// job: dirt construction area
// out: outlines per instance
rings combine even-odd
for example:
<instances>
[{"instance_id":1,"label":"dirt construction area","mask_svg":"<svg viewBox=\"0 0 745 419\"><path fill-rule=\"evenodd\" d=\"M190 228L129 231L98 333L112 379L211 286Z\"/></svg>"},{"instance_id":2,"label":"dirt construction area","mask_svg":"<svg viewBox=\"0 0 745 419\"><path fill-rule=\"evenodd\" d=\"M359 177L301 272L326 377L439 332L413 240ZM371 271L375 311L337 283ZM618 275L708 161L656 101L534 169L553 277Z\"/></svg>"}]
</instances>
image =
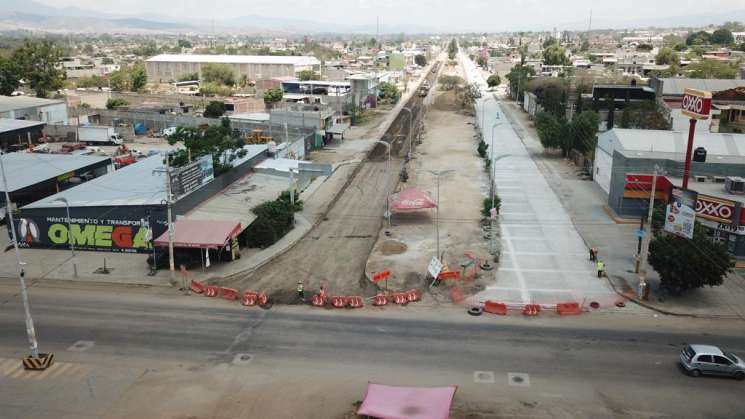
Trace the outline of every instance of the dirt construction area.
<instances>
[{"instance_id":1,"label":"dirt construction area","mask_svg":"<svg viewBox=\"0 0 745 419\"><path fill-rule=\"evenodd\" d=\"M459 272L464 276L473 275L479 271L470 268L474 258L481 259L488 257L488 242L482 234L480 209L483 199L488 195L488 176L483 163L476 152L477 143L472 117L464 113L453 92L436 91L434 100L425 117L424 123L425 129L420 142L407 166L409 181L399 183L397 190L413 187L428 194L433 200L437 201L437 180L432 171L452 170L440 176L439 195L439 251L446 270ZM431 281L426 280L428 262L437 253L436 225L437 215L435 209L426 209L413 212L393 214L390 227L383 229L366 266L366 275L387 270L391 272L387 285L391 291L412 288L420 288ZM443 282L437 287L431 288L431 297L448 296L450 287L454 284L461 284L468 295L469 288L475 291L484 288L480 281L462 281L456 282ZM455 74L457 68L451 67L445 73ZM430 297L425 292L424 301ZM385 281L378 285L385 288Z\"/></svg>"}]
</instances>

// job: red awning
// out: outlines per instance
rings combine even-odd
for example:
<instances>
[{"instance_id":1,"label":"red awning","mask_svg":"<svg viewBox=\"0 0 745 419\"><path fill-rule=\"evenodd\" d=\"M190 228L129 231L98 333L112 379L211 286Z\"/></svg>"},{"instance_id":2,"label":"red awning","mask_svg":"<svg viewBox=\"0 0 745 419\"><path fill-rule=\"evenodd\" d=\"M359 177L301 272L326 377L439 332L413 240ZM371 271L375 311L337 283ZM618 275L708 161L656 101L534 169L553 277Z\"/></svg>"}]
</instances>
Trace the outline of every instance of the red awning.
<instances>
[{"instance_id":1,"label":"red awning","mask_svg":"<svg viewBox=\"0 0 745 419\"><path fill-rule=\"evenodd\" d=\"M382 419L448 419L452 402L457 386L435 387L414 387L392 386L369 383L365 397L357 413L359 415L364 415Z\"/></svg>"},{"instance_id":2,"label":"red awning","mask_svg":"<svg viewBox=\"0 0 745 419\"><path fill-rule=\"evenodd\" d=\"M429 195L414 188L408 188L390 196L389 198L390 208L392 212L398 212L431 208L435 208L436 204Z\"/></svg>"},{"instance_id":3,"label":"red awning","mask_svg":"<svg viewBox=\"0 0 745 419\"><path fill-rule=\"evenodd\" d=\"M224 221L208 221L183 219L173 222L174 232L174 247L187 248L219 248L223 246L231 239L237 236L241 231L241 227L240 223ZM162 247L168 246L168 230L154 241L154 245Z\"/></svg>"}]
</instances>

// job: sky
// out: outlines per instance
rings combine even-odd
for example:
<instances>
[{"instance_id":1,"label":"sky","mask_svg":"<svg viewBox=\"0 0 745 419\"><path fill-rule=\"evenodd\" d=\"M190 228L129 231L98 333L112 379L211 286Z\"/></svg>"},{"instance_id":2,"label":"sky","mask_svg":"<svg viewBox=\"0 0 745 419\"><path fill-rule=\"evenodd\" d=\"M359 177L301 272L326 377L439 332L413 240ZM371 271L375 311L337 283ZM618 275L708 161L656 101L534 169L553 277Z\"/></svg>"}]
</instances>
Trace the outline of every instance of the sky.
<instances>
[{"instance_id":1,"label":"sky","mask_svg":"<svg viewBox=\"0 0 745 419\"><path fill-rule=\"evenodd\" d=\"M103 12L129 15L136 14L145 19L164 16L222 20L246 15L277 16L318 21L330 20L357 25L374 25L378 15L382 24L395 25L410 24L456 31L493 31L523 29L568 28L586 28L591 9L595 28L622 22L632 23L638 19L685 16L700 14L721 16L725 19L729 12L739 11L741 17L745 12L745 1L741 0L496 0L209 0L36 0L54 7L75 7Z\"/></svg>"}]
</instances>

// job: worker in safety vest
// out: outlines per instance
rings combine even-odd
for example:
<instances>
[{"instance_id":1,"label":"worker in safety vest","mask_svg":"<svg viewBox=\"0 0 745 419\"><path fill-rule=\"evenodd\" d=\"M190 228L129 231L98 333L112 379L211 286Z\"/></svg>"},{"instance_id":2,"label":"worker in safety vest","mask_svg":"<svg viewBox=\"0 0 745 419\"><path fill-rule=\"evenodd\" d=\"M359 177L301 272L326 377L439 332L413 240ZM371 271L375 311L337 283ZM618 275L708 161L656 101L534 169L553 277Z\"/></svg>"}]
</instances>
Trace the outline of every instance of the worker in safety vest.
<instances>
[{"instance_id":1,"label":"worker in safety vest","mask_svg":"<svg viewBox=\"0 0 745 419\"><path fill-rule=\"evenodd\" d=\"M301 302L305 302L304 295L304 285L301 279L297 283L297 288L298 298L299 298Z\"/></svg>"},{"instance_id":2,"label":"worker in safety vest","mask_svg":"<svg viewBox=\"0 0 745 419\"><path fill-rule=\"evenodd\" d=\"M596 265L597 269L597 274L598 278L601 278L604 274L605 273L604 262L600 260L598 260Z\"/></svg>"}]
</instances>

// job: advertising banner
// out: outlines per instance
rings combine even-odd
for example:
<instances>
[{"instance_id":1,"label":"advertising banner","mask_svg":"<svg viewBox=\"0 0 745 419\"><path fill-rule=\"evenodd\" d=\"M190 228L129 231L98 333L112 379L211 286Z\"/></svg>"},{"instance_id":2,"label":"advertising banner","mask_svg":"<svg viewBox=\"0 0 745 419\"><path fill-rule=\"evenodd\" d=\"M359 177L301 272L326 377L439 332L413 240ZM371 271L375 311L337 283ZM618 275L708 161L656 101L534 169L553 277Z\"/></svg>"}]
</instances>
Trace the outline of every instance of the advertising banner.
<instances>
[{"instance_id":1,"label":"advertising banner","mask_svg":"<svg viewBox=\"0 0 745 419\"><path fill-rule=\"evenodd\" d=\"M673 188L671 195L671 203L667 206L664 230L681 237L692 238L694 229L696 212L695 210L697 199L697 192L678 188Z\"/></svg>"},{"instance_id":2,"label":"advertising banner","mask_svg":"<svg viewBox=\"0 0 745 419\"><path fill-rule=\"evenodd\" d=\"M214 179L214 172L212 155L206 155L200 157L191 163L185 166L179 168L174 171L171 177L171 182L172 192L176 198L187 194L199 188L213 179Z\"/></svg>"},{"instance_id":3,"label":"advertising banner","mask_svg":"<svg viewBox=\"0 0 745 419\"><path fill-rule=\"evenodd\" d=\"M712 96L711 92L703 91L695 89L685 88L682 104L682 113L687 116L694 119L708 119L711 110Z\"/></svg>"},{"instance_id":4,"label":"advertising banner","mask_svg":"<svg viewBox=\"0 0 745 419\"><path fill-rule=\"evenodd\" d=\"M737 224L736 214L737 210L737 202L706 195L699 195L695 207L697 213L700 217L721 223L728 224Z\"/></svg>"}]
</instances>

